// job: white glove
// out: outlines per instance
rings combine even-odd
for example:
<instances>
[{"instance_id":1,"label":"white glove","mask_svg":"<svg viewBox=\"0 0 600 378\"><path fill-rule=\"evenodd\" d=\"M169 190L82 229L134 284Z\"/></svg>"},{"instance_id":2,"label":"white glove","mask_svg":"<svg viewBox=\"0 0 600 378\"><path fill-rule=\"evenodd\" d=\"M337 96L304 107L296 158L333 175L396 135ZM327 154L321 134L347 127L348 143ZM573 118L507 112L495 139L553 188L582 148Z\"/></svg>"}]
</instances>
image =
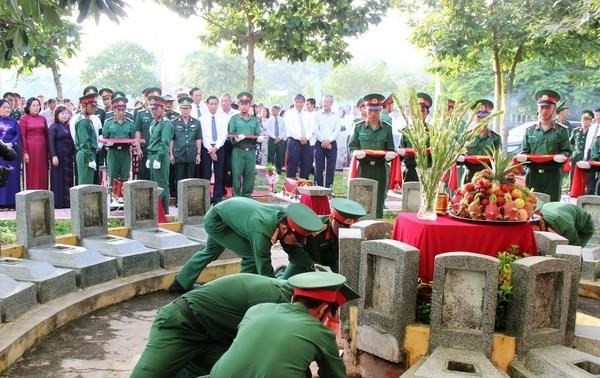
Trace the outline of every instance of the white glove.
<instances>
[{"instance_id":1,"label":"white glove","mask_svg":"<svg viewBox=\"0 0 600 378\"><path fill-rule=\"evenodd\" d=\"M587 161L579 161L576 163L577 167L578 167L582 169L590 169L591 167L590 163Z\"/></svg>"},{"instance_id":2,"label":"white glove","mask_svg":"<svg viewBox=\"0 0 600 378\"><path fill-rule=\"evenodd\" d=\"M88 163L88 167L94 170L96 170L97 169L97 165L95 161L91 161Z\"/></svg>"},{"instance_id":3,"label":"white glove","mask_svg":"<svg viewBox=\"0 0 600 378\"><path fill-rule=\"evenodd\" d=\"M353 152L353 156L357 159L362 159L366 157L366 152L362 150L357 150Z\"/></svg>"},{"instance_id":4,"label":"white glove","mask_svg":"<svg viewBox=\"0 0 600 378\"><path fill-rule=\"evenodd\" d=\"M245 135L243 134L239 134L236 138L235 136L235 140L238 142L239 142L245 139Z\"/></svg>"},{"instance_id":5,"label":"white glove","mask_svg":"<svg viewBox=\"0 0 600 378\"><path fill-rule=\"evenodd\" d=\"M153 169L160 169L161 167L161 162L156 160L154 160L152 165Z\"/></svg>"},{"instance_id":6,"label":"white glove","mask_svg":"<svg viewBox=\"0 0 600 378\"><path fill-rule=\"evenodd\" d=\"M557 154L553 156L553 160L558 163L564 163L567 159L567 157L565 155L561 154Z\"/></svg>"},{"instance_id":7,"label":"white glove","mask_svg":"<svg viewBox=\"0 0 600 378\"><path fill-rule=\"evenodd\" d=\"M404 148L400 148L396 150L397 154L401 156L402 157L404 157L406 154L406 149Z\"/></svg>"},{"instance_id":8,"label":"white glove","mask_svg":"<svg viewBox=\"0 0 600 378\"><path fill-rule=\"evenodd\" d=\"M262 136L258 136L257 139L257 143L261 143L265 141L265 137L261 135Z\"/></svg>"},{"instance_id":9,"label":"white glove","mask_svg":"<svg viewBox=\"0 0 600 378\"><path fill-rule=\"evenodd\" d=\"M390 161L397 157L397 154L393 151L387 151L385 155L385 159L386 161Z\"/></svg>"},{"instance_id":10,"label":"white glove","mask_svg":"<svg viewBox=\"0 0 600 378\"><path fill-rule=\"evenodd\" d=\"M519 153L519 154L516 155L515 158L517 161L522 163L527 161L527 156L524 154Z\"/></svg>"},{"instance_id":11,"label":"white glove","mask_svg":"<svg viewBox=\"0 0 600 378\"><path fill-rule=\"evenodd\" d=\"M145 165L148 170L150 167L150 161L148 160L147 159Z\"/></svg>"},{"instance_id":12,"label":"white glove","mask_svg":"<svg viewBox=\"0 0 600 378\"><path fill-rule=\"evenodd\" d=\"M463 155L459 155L457 159L457 162L461 163L465 161L465 156Z\"/></svg>"}]
</instances>

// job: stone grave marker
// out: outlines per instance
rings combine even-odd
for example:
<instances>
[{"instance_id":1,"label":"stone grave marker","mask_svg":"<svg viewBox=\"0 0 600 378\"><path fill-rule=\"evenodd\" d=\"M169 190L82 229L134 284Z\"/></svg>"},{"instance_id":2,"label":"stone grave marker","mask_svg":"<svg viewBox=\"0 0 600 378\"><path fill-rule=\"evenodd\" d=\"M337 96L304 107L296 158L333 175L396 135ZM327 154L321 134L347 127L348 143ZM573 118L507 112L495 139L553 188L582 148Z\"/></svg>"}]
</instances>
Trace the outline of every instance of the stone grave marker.
<instances>
[{"instance_id":1,"label":"stone grave marker","mask_svg":"<svg viewBox=\"0 0 600 378\"><path fill-rule=\"evenodd\" d=\"M352 228L340 228L338 236L339 244L339 265L340 273L346 277L348 285L358 292L359 285L359 276L361 256L360 256L363 239L361 229ZM350 318L350 313L354 307L356 310L358 305L354 302L350 302L340 308L340 316L342 333L347 340L352 340Z\"/></svg>"},{"instance_id":2,"label":"stone grave marker","mask_svg":"<svg viewBox=\"0 0 600 378\"><path fill-rule=\"evenodd\" d=\"M544 256L555 256L558 245L568 245L568 240L562 236L556 233L552 232L538 231L534 231L534 235L539 255Z\"/></svg>"},{"instance_id":3,"label":"stone grave marker","mask_svg":"<svg viewBox=\"0 0 600 378\"><path fill-rule=\"evenodd\" d=\"M570 245L559 245L557 248L556 257L562 259L569 261L571 274L571 287L569 297L566 332L566 337L565 344L568 346L573 346L575 338L575 330L579 283L581 271L581 247Z\"/></svg>"},{"instance_id":4,"label":"stone grave marker","mask_svg":"<svg viewBox=\"0 0 600 378\"><path fill-rule=\"evenodd\" d=\"M205 215L210 207L210 180L192 178L181 180L177 183L178 203L178 213L179 221L185 225L199 225L203 223L203 219Z\"/></svg>"},{"instance_id":5,"label":"stone grave marker","mask_svg":"<svg viewBox=\"0 0 600 378\"><path fill-rule=\"evenodd\" d=\"M113 279L117 277L117 263L115 259L103 256L98 251L77 246L64 245L55 243L53 192L44 190L30 190L17 193L16 198L17 222L17 241L25 246L27 259L44 261L55 266L75 270L77 277L77 286L84 288Z\"/></svg>"},{"instance_id":6,"label":"stone grave marker","mask_svg":"<svg viewBox=\"0 0 600 378\"><path fill-rule=\"evenodd\" d=\"M82 246L98 251L105 256L114 257L117 262L118 271L121 276L127 276L160 268L160 257L158 251L148 248L138 241L108 234L107 229L108 220L107 215L107 188L97 185L80 185L70 189L71 209L73 231Z\"/></svg>"},{"instance_id":7,"label":"stone grave marker","mask_svg":"<svg viewBox=\"0 0 600 378\"><path fill-rule=\"evenodd\" d=\"M579 196L577 200L577 205L585 209L592 217L595 227L594 234L586 246L583 247L582 253L583 257L582 266L582 278L588 280L594 281L600 279L600 196L590 195Z\"/></svg>"},{"instance_id":8,"label":"stone grave marker","mask_svg":"<svg viewBox=\"0 0 600 378\"><path fill-rule=\"evenodd\" d=\"M420 193L420 182L411 182L413 181L403 183L402 192L402 205L401 212L416 212L419 210L421 198Z\"/></svg>"},{"instance_id":9,"label":"stone grave marker","mask_svg":"<svg viewBox=\"0 0 600 378\"><path fill-rule=\"evenodd\" d=\"M27 282L18 282L4 274L0 274L0 322L9 322L14 320L19 316L35 306L37 304L36 293L36 288L34 284Z\"/></svg>"},{"instance_id":10,"label":"stone grave marker","mask_svg":"<svg viewBox=\"0 0 600 378\"><path fill-rule=\"evenodd\" d=\"M29 282L35 284L37 293L37 298L38 302L43 303L59 297L67 293L77 290L76 279L76 271L69 269L57 268L44 261L38 261L5 257L0 257L0 274L6 275L15 280Z\"/></svg>"},{"instance_id":11,"label":"stone grave marker","mask_svg":"<svg viewBox=\"0 0 600 378\"><path fill-rule=\"evenodd\" d=\"M360 219L364 220L371 219L376 219L377 204L378 182L372 179L360 178L356 178L349 180L349 185L347 198L355 201L362 205L366 211L367 214Z\"/></svg>"},{"instance_id":12,"label":"stone grave marker","mask_svg":"<svg viewBox=\"0 0 600 378\"><path fill-rule=\"evenodd\" d=\"M419 250L407 244L392 240L363 241L361 248L360 282L359 319L358 338L357 343L358 349L395 363L402 362L403 356L401 352L404 340L405 326L415 321L415 314L419 257Z\"/></svg>"},{"instance_id":13,"label":"stone grave marker","mask_svg":"<svg viewBox=\"0 0 600 378\"><path fill-rule=\"evenodd\" d=\"M349 228L356 229L360 229L363 240L390 239L393 227L393 223L377 220L365 220L354 223Z\"/></svg>"},{"instance_id":14,"label":"stone grave marker","mask_svg":"<svg viewBox=\"0 0 600 378\"><path fill-rule=\"evenodd\" d=\"M143 180L134 180L124 183L125 225L130 229L132 239L137 240L147 247L159 250L161 267L170 267L183 265L193 254L202 248L200 244L189 239L182 234L159 228L157 212L158 200L158 188L156 182Z\"/></svg>"}]
</instances>

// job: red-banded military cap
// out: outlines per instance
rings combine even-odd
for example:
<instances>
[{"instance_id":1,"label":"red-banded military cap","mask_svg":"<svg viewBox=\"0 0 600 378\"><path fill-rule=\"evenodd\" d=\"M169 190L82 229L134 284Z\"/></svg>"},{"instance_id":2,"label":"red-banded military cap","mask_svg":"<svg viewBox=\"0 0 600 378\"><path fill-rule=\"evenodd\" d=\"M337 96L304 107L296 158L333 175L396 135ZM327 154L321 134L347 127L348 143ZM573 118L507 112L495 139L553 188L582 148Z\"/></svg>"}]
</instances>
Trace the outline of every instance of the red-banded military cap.
<instances>
[{"instance_id":1,"label":"red-banded military cap","mask_svg":"<svg viewBox=\"0 0 600 378\"><path fill-rule=\"evenodd\" d=\"M79 101L81 105L97 105L97 94L95 93L90 93L79 98Z\"/></svg>"},{"instance_id":2,"label":"red-banded military cap","mask_svg":"<svg viewBox=\"0 0 600 378\"><path fill-rule=\"evenodd\" d=\"M394 103L393 95L391 94L382 102L382 106L385 107L393 103Z\"/></svg>"},{"instance_id":3,"label":"red-banded military cap","mask_svg":"<svg viewBox=\"0 0 600 378\"><path fill-rule=\"evenodd\" d=\"M112 99L111 102L114 108L115 107L124 107L127 105L128 101L128 99L124 97L119 96Z\"/></svg>"},{"instance_id":4,"label":"red-banded military cap","mask_svg":"<svg viewBox=\"0 0 600 378\"><path fill-rule=\"evenodd\" d=\"M149 105L152 106L159 106L164 107L165 105L165 101L163 97L159 96L150 96L149 98L148 96Z\"/></svg>"},{"instance_id":5,"label":"red-banded military cap","mask_svg":"<svg viewBox=\"0 0 600 378\"><path fill-rule=\"evenodd\" d=\"M112 89L108 88L103 88L98 91L100 92L98 92L101 97L105 97L110 96L114 93Z\"/></svg>"},{"instance_id":6,"label":"red-banded military cap","mask_svg":"<svg viewBox=\"0 0 600 378\"><path fill-rule=\"evenodd\" d=\"M339 290L346 281L346 278L342 275L336 273L320 271L299 274L289 278L288 282L294 289L294 295L311 298L317 300L328 303L337 303Z\"/></svg>"},{"instance_id":7,"label":"red-banded military cap","mask_svg":"<svg viewBox=\"0 0 600 378\"><path fill-rule=\"evenodd\" d=\"M358 221L358 219L366 215L366 211L363 206L356 202L352 200L341 198L334 198L331 202L331 206L332 208L331 212L334 219L338 222L345 225L350 225Z\"/></svg>"},{"instance_id":8,"label":"red-banded military cap","mask_svg":"<svg viewBox=\"0 0 600 378\"><path fill-rule=\"evenodd\" d=\"M536 93L535 97L537 100L539 105L555 105L559 100L560 102L561 97L558 93L552 90L544 89L546 90L541 90Z\"/></svg>"},{"instance_id":9,"label":"red-banded military cap","mask_svg":"<svg viewBox=\"0 0 600 378\"><path fill-rule=\"evenodd\" d=\"M428 94L420 92L416 94L417 96L419 105L422 106L426 107L428 110L432 105L433 101L431 97Z\"/></svg>"},{"instance_id":10,"label":"red-banded military cap","mask_svg":"<svg viewBox=\"0 0 600 378\"><path fill-rule=\"evenodd\" d=\"M449 108L454 108L456 104L456 101L452 99L448 99L447 102L448 109Z\"/></svg>"},{"instance_id":11,"label":"red-banded military cap","mask_svg":"<svg viewBox=\"0 0 600 378\"><path fill-rule=\"evenodd\" d=\"M480 117L485 117L489 115L494 108L494 104L492 101L485 99L481 99L476 101L474 109L477 111L477 116Z\"/></svg>"},{"instance_id":12,"label":"red-banded military cap","mask_svg":"<svg viewBox=\"0 0 600 378\"><path fill-rule=\"evenodd\" d=\"M286 208L287 222L292 231L302 236L306 236L318 233L323 230L323 223L316 213L313 210L302 204L291 204Z\"/></svg>"},{"instance_id":13,"label":"red-banded military cap","mask_svg":"<svg viewBox=\"0 0 600 378\"><path fill-rule=\"evenodd\" d=\"M384 95L374 93L373 94L369 94L365 96L363 98L368 108L372 110L381 110L383 107L383 103L385 99Z\"/></svg>"}]
</instances>

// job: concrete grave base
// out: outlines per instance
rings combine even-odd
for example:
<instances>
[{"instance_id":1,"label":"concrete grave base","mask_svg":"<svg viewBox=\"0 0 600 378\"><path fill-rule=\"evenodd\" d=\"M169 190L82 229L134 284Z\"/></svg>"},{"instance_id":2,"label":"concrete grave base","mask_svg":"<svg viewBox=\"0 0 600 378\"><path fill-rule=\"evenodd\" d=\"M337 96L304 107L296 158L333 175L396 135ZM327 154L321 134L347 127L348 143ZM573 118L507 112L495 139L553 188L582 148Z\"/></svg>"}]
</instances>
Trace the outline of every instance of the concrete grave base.
<instances>
[{"instance_id":1,"label":"concrete grave base","mask_svg":"<svg viewBox=\"0 0 600 378\"><path fill-rule=\"evenodd\" d=\"M401 377L428 378L448 378L471 377L502 378L509 377L492 364L483 353L475 351L470 351L463 349L459 349L442 347L438 347L430 356L422 358L419 362L406 371Z\"/></svg>"},{"instance_id":2,"label":"concrete grave base","mask_svg":"<svg viewBox=\"0 0 600 378\"><path fill-rule=\"evenodd\" d=\"M34 284L26 282L18 282L3 274L0 274L0 323L13 321L22 314L28 311L37 304L36 292L36 288Z\"/></svg>"},{"instance_id":3,"label":"concrete grave base","mask_svg":"<svg viewBox=\"0 0 600 378\"><path fill-rule=\"evenodd\" d=\"M22 259L10 258L0 258L0 274L5 274L16 280L29 282L35 284L37 291L37 299L39 303L44 303L73 291L77 290L76 279L77 274L74 270L68 269L57 268L45 262Z\"/></svg>"},{"instance_id":4,"label":"concrete grave base","mask_svg":"<svg viewBox=\"0 0 600 378\"><path fill-rule=\"evenodd\" d=\"M99 251L103 256L114 257L117 261L119 275L124 276L155 270L160 268L160 257L157 250L148 248L138 241L121 237L109 235L104 235L85 238L80 243L85 247Z\"/></svg>"},{"instance_id":5,"label":"concrete grave base","mask_svg":"<svg viewBox=\"0 0 600 378\"><path fill-rule=\"evenodd\" d=\"M150 248L158 249L162 267L182 266L192 255L203 248L199 243L192 241L182 234L159 228L152 228L141 230L132 230L131 233L133 239L138 241Z\"/></svg>"},{"instance_id":6,"label":"concrete grave base","mask_svg":"<svg viewBox=\"0 0 600 378\"><path fill-rule=\"evenodd\" d=\"M579 283L579 289L578 294L585 297L597 299L600 299L600 281L581 280Z\"/></svg>"},{"instance_id":7,"label":"concrete grave base","mask_svg":"<svg viewBox=\"0 0 600 378\"><path fill-rule=\"evenodd\" d=\"M560 345L531 349L517 360L513 361L508 369L512 377L526 377L524 378L539 377L568 378L588 378L600 376L600 357L595 356L570 348Z\"/></svg>"},{"instance_id":8,"label":"concrete grave base","mask_svg":"<svg viewBox=\"0 0 600 378\"><path fill-rule=\"evenodd\" d=\"M385 360L397 363L402 362L404 357L402 351L397 339L394 335L387 333L383 333L369 326L361 325L358 329L357 346L360 351L368 351L372 354Z\"/></svg>"},{"instance_id":9,"label":"concrete grave base","mask_svg":"<svg viewBox=\"0 0 600 378\"><path fill-rule=\"evenodd\" d=\"M103 256L95 250L86 249L82 247L58 244L54 244L34 248L30 248L27 252L28 257L33 260L45 261L55 266L75 270L77 274L77 286L83 288L91 286L117 278L117 264L115 259Z\"/></svg>"},{"instance_id":10,"label":"concrete grave base","mask_svg":"<svg viewBox=\"0 0 600 378\"><path fill-rule=\"evenodd\" d=\"M600 245L588 245L582 249L582 265L581 278L592 281L600 279Z\"/></svg>"},{"instance_id":11,"label":"concrete grave base","mask_svg":"<svg viewBox=\"0 0 600 378\"><path fill-rule=\"evenodd\" d=\"M185 236L194 241L200 243L200 249L204 248L208 239L208 235L205 230L203 224L187 225L184 224L183 227L182 232ZM217 260L236 258L238 257L234 252L228 249L226 249Z\"/></svg>"}]
</instances>

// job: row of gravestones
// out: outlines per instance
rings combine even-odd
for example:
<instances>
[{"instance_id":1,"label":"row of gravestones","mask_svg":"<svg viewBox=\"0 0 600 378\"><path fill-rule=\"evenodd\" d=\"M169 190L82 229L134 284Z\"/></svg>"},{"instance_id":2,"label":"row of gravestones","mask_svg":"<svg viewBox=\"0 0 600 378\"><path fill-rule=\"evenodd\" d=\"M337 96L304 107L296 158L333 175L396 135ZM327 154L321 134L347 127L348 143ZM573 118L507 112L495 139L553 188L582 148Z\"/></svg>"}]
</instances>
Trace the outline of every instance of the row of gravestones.
<instances>
[{"instance_id":1,"label":"row of gravestones","mask_svg":"<svg viewBox=\"0 0 600 378\"><path fill-rule=\"evenodd\" d=\"M182 265L196 252L202 248L207 239L202 222L209 205L209 180L187 179L178 182L178 211L184 234L159 228L157 216L158 190L156 182L139 180L124 183L124 222L130 233L130 239L108 234L107 193L106 188L96 185L81 185L70 189L72 229L79 242L78 246L56 244L55 239L53 192L40 190L18 192L16 199L17 221L17 242L25 247L25 259L0 257L0 322L12 321L38 303L44 303L80 288L85 288L123 276Z\"/></svg>"},{"instance_id":2,"label":"row of gravestones","mask_svg":"<svg viewBox=\"0 0 600 378\"><path fill-rule=\"evenodd\" d=\"M341 313L342 329L352 355L356 357L359 350L393 363L402 363L404 355L402 351L406 327L415 321L419 251L410 245L391 240L383 240L391 231L391 224L377 221L362 221L340 231L340 272L346 276L351 286L359 287L361 298L357 306L345 306ZM555 257L541 256L523 258L512 264L512 280L520 284L513 286L513 298L510 304L507 332L516 337L518 358L511 363L509 370L512 376L527 377L591 377L600 372L600 358L569 348L573 344L579 275L581 266L581 247L558 245L555 249ZM465 252L444 253L436 257L433 289L429 354L402 375L408 377L470 377L474 376L501 377L505 375L490 362L496 309L499 261L492 257ZM350 334L352 311L357 312L357 335Z\"/></svg>"}]
</instances>

